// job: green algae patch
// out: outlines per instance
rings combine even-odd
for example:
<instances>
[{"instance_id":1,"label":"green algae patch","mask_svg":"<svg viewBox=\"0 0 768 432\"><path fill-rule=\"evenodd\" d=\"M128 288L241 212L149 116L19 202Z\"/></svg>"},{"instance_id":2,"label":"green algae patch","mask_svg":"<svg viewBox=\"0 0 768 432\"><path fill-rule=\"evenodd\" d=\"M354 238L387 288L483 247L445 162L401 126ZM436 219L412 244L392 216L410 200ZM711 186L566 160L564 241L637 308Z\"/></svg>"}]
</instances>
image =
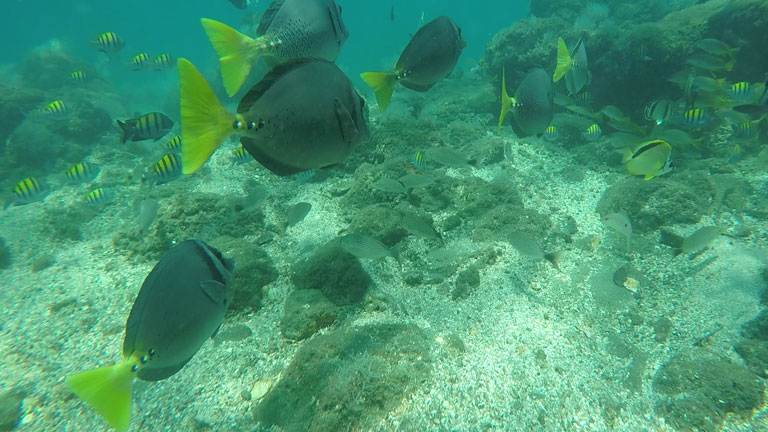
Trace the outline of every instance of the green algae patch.
<instances>
[{"instance_id":1,"label":"green algae patch","mask_svg":"<svg viewBox=\"0 0 768 432\"><path fill-rule=\"evenodd\" d=\"M373 324L364 326L340 329L311 339L300 349L280 380L254 408L255 419L267 427L276 426L285 432L366 430L397 406L428 376L431 366L430 352L431 340L420 328L409 324Z\"/></svg>"},{"instance_id":2,"label":"green algae patch","mask_svg":"<svg viewBox=\"0 0 768 432\"><path fill-rule=\"evenodd\" d=\"M338 306L357 304L362 301L372 281L361 265L357 258L343 250L338 239L334 239L324 245L307 259L295 265L293 275L293 281L297 289L316 289L320 291L332 302Z\"/></svg>"},{"instance_id":3,"label":"green algae patch","mask_svg":"<svg viewBox=\"0 0 768 432\"><path fill-rule=\"evenodd\" d=\"M653 384L654 391L662 397L656 405L656 412L678 431L696 431L709 432L719 431L728 415L733 414L746 419L750 417L753 411L761 407L765 403L764 386L757 375L745 368L732 363L726 358L699 348L692 348L677 355L661 368L656 374Z\"/></svg>"}]
</instances>

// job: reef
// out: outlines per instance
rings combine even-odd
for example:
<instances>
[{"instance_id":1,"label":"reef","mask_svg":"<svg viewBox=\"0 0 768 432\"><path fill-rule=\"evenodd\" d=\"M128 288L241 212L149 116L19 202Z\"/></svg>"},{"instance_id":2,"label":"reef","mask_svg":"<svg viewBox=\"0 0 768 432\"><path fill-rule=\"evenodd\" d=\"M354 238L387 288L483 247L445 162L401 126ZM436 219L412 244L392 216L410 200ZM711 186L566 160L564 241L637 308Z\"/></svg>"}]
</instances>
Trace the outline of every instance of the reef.
<instances>
[{"instance_id":1,"label":"reef","mask_svg":"<svg viewBox=\"0 0 768 432\"><path fill-rule=\"evenodd\" d=\"M288 297L285 302L283 316L280 323L281 332L285 338L295 340L300 340L308 338L322 328L330 326L336 320L337 314L337 307L332 303L318 290L294 290Z\"/></svg>"}]
</instances>

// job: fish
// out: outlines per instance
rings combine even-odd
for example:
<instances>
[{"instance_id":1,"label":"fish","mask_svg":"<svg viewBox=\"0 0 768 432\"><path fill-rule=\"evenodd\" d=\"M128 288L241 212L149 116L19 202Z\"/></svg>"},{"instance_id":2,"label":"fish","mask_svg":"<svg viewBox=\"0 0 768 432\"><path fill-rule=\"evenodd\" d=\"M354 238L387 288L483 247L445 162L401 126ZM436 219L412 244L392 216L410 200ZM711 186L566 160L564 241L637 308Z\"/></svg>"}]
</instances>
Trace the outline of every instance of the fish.
<instances>
[{"instance_id":1,"label":"fish","mask_svg":"<svg viewBox=\"0 0 768 432\"><path fill-rule=\"evenodd\" d=\"M167 183L180 177L182 171L181 168L182 165L180 159L183 159L175 153L169 153L160 158L155 164L153 164L150 170L151 181L158 185Z\"/></svg>"},{"instance_id":2,"label":"fish","mask_svg":"<svg viewBox=\"0 0 768 432\"><path fill-rule=\"evenodd\" d=\"M140 53L133 56L130 61L130 65L131 69L136 71L146 69L150 64L151 60L149 54L145 53Z\"/></svg>"},{"instance_id":3,"label":"fish","mask_svg":"<svg viewBox=\"0 0 768 432\"><path fill-rule=\"evenodd\" d=\"M575 99L577 103L583 106L588 107L590 106L593 100L592 99L592 94L588 90L584 90L575 95Z\"/></svg>"},{"instance_id":4,"label":"fish","mask_svg":"<svg viewBox=\"0 0 768 432\"><path fill-rule=\"evenodd\" d=\"M27 177L16 184L11 190L13 195L10 199L6 200L3 206L3 210L7 209L11 205L15 206L24 205L44 200L50 191L50 188L43 182L34 177Z\"/></svg>"},{"instance_id":5,"label":"fish","mask_svg":"<svg viewBox=\"0 0 768 432\"><path fill-rule=\"evenodd\" d=\"M64 382L76 396L100 414L110 426L120 432L124 432L130 427L131 405L131 387L135 378L147 381L159 381L174 375L188 363L206 340L214 335L221 324L229 302L229 288L234 262L224 257L221 252L196 238L179 243L163 255L144 281L134 302L126 323L122 351L123 361L117 364L85 371L67 377Z\"/></svg>"},{"instance_id":6,"label":"fish","mask_svg":"<svg viewBox=\"0 0 768 432\"><path fill-rule=\"evenodd\" d=\"M371 259L378 259L389 256L396 258L393 252L379 241L371 237L357 233L352 233L342 236L340 239L341 248L346 252L358 258Z\"/></svg>"},{"instance_id":7,"label":"fish","mask_svg":"<svg viewBox=\"0 0 768 432\"><path fill-rule=\"evenodd\" d=\"M92 206L101 205L111 202L115 198L115 193L111 189L103 188L96 188L91 191L85 195L85 199L86 203Z\"/></svg>"},{"instance_id":8,"label":"fish","mask_svg":"<svg viewBox=\"0 0 768 432\"><path fill-rule=\"evenodd\" d=\"M749 100L753 96L754 92L754 88L747 82L739 82L731 85L729 93L732 98L739 100Z\"/></svg>"},{"instance_id":9,"label":"fish","mask_svg":"<svg viewBox=\"0 0 768 432\"><path fill-rule=\"evenodd\" d=\"M671 170L671 146L665 141L656 139L638 144L634 149L625 151L622 162L629 173L635 175L642 175L646 181L654 177L665 174Z\"/></svg>"},{"instance_id":10,"label":"fish","mask_svg":"<svg viewBox=\"0 0 768 432\"><path fill-rule=\"evenodd\" d=\"M314 169L308 169L297 174L297 179L300 184L306 183L314 177L315 173L316 173Z\"/></svg>"},{"instance_id":11,"label":"fish","mask_svg":"<svg viewBox=\"0 0 768 432\"><path fill-rule=\"evenodd\" d=\"M544 139L550 142L553 142L557 140L559 136L559 134L558 129L553 125L549 125L545 130L544 135Z\"/></svg>"},{"instance_id":12,"label":"fish","mask_svg":"<svg viewBox=\"0 0 768 432\"><path fill-rule=\"evenodd\" d=\"M69 111L68 105L60 100L54 100L46 105L42 108L40 110L41 113L58 117L62 117L66 115Z\"/></svg>"},{"instance_id":13,"label":"fish","mask_svg":"<svg viewBox=\"0 0 768 432\"><path fill-rule=\"evenodd\" d=\"M395 19L394 5L391 5L390 12L390 21L394 21Z\"/></svg>"},{"instance_id":14,"label":"fish","mask_svg":"<svg viewBox=\"0 0 768 432\"><path fill-rule=\"evenodd\" d=\"M239 9L246 9L250 1L246 0L228 0L232 5Z\"/></svg>"},{"instance_id":15,"label":"fish","mask_svg":"<svg viewBox=\"0 0 768 432\"><path fill-rule=\"evenodd\" d=\"M174 124L173 120L164 114L159 112L151 112L137 118L128 119L123 122L117 119L117 123L122 132L121 137L121 144L129 140L134 142L152 139L156 141L166 135L172 128Z\"/></svg>"},{"instance_id":16,"label":"fish","mask_svg":"<svg viewBox=\"0 0 768 432\"><path fill-rule=\"evenodd\" d=\"M725 43L717 39L712 38L708 38L697 41L694 46L700 50L712 55L720 57L728 57L733 58L741 48L732 48Z\"/></svg>"},{"instance_id":17,"label":"fish","mask_svg":"<svg viewBox=\"0 0 768 432\"><path fill-rule=\"evenodd\" d=\"M727 61L721 58L705 53L694 53L686 60L686 64L698 69L710 72L718 73L719 72L729 72L733 69L734 61L730 60Z\"/></svg>"},{"instance_id":18,"label":"fish","mask_svg":"<svg viewBox=\"0 0 768 432\"><path fill-rule=\"evenodd\" d=\"M372 188L383 192L390 193L406 193L407 191L404 185L400 182L391 178L383 177L378 180L372 184Z\"/></svg>"},{"instance_id":19,"label":"fish","mask_svg":"<svg viewBox=\"0 0 768 432\"><path fill-rule=\"evenodd\" d=\"M676 119L677 123L683 126L694 128L705 126L712 119L708 112L703 109L699 108L691 108L679 114Z\"/></svg>"},{"instance_id":20,"label":"fish","mask_svg":"<svg viewBox=\"0 0 768 432\"><path fill-rule=\"evenodd\" d=\"M600 138L601 134L601 129L599 125L595 123L589 126L582 134L587 141L595 141Z\"/></svg>"},{"instance_id":21,"label":"fish","mask_svg":"<svg viewBox=\"0 0 768 432\"><path fill-rule=\"evenodd\" d=\"M468 162L464 153L454 150L448 147L435 147L427 150L426 155L429 159L436 162L441 165L454 168L459 168L468 166Z\"/></svg>"},{"instance_id":22,"label":"fish","mask_svg":"<svg viewBox=\"0 0 768 432\"><path fill-rule=\"evenodd\" d=\"M566 45L562 38L558 38L557 47L557 64L553 75L552 82L557 82L564 77L566 78L566 87L571 94L578 94L581 90L591 79L588 67L588 61L584 44L582 38L579 39L570 54Z\"/></svg>"},{"instance_id":23,"label":"fish","mask_svg":"<svg viewBox=\"0 0 768 432\"><path fill-rule=\"evenodd\" d=\"M223 83L228 96L233 96L243 84L256 60L262 56L270 67L298 58L311 58L335 61L348 36L348 32L341 17L341 8L332 0L273 0L261 18L254 38L249 37L222 23L208 18L202 18L201 23L211 44L218 55Z\"/></svg>"},{"instance_id":24,"label":"fish","mask_svg":"<svg viewBox=\"0 0 768 432\"><path fill-rule=\"evenodd\" d=\"M737 123L731 125L732 129L732 136L736 138L742 138L746 139L753 138L759 133L759 126L760 120L753 120L751 121L748 120Z\"/></svg>"},{"instance_id":25,"label":"fish","mask_svg":"<svg viewBox=\"0 0 768 432\"><path fill-rule=\"evenodd\" d=\"M232 162L232 166L247 163L253 161L254 159L245 149L241 143L233 150L232 155L233 155Z\"/></svg>"},{"instance_id":26,"label":"fish","mask_svg":"<svg viewBox=\"0 0 768 432\"><path fill-rule=\"evenodd\" d=\"M173 58L170 54L165 53L155 57L152 61L155 69L160 70L167 70L171 69L175 66L175 62Z\"/></svg>"},{"instance_id":27,"label":"fish","mask_svg":"<svg viewBox=\"0 0 768 432\"><path fill-rule=\"evenodd\" d=\"M434 177L424 174L417 174L409 173L397 179L406 189L423 188L432 185L435 181Z\"/></svg>"},{"instance_id":28,"label":"fish","mask_svg":"<svg viewBox=\"0 0 768 432\"><path fill-rule=\"evenodd\" d=\"M716 226L709 226L700 228L684 239L680 248L676 253L676 255L683 253L691 253L699 251L707 247L710 243L718 238L722 232L720 228Z\"/></svg>"},{"instance_id":29,"label":"fish","mask_svg":"<svg viewBox=\"0 0 768 432\"><path fill-rule=\"evenodd\" d=\"M65 177L69 182L74 183L88 182L95 179L99 172L99 168L87 162L81 162L67 168L64 172Z\"/></svg>"},{"instance_id":30,"label":"fish","mask_svg":"<svg viewBox=\"0 0 768 432\"><path fill-rule=\"evenodd\" d=\"M734 144L729 153L728 162L731 163L737 163L741 160L743 156L743 152L740 145L738 143Z\"/></svg>"},{"instance_id":31,"label":"fish","mask_svg":"<svg viewBox=\"0 0 768 432\"><path fill-rule=\"evenodd\" d=\"M697 93L705 93L711 96L718 96L724 93L724 89L728 87L724 78L717 79L707 76L699 75L693 77L690 83L690 88L700 91Z\"/></svg>"},{"instance_id":32,"label":"fish","mask_svg":"<svg viewBox=\"0 0 768 432\"><path fill-rule=\"evenodd\" d=\"M105 53L109 55L114 54L118 52L124 48L125 42L120 36L113 32L106 32L96 36L94 40L90 43L96 46L98 50Z\"/></svg>"},{"instance_id":33,"label":"fish","mask_svg":"<svg viewBox=\"0 0 768 432\"><path fill-rule=\"evenodd\" d=\"M403 50L395 65L393 72L365 72L360 75L364 82L373 89L380 111L386 111L395 87L398 83L409 89L420 92L426 92L437 83L451 74L466 43L461 34L461 30L452 19L446 16L441 16L421 26Z\"/></svg>"},{"instance_id":34,"label":"fish","mask_svg":"<svg viewBox=\"0 0 768 432\"><path fill-rule=\"evenodd\" d=\"M87 81L87 75L84 71L80 70L76 71L74 71L70 73L70 78L74 81L79 82L83 82Z\"/></svg>"},{"instance_id":35,"label":"fish","mask_svg":"<svg viewBox=\"0 0 768 432\"><path fill-rule=\"evenodd\" d=\"M630 241L632 234L632 227L630 219L624 213L611 213L602 217L601 221L608 227L615 231L626 239L627 247L628 251L630 248Z\"/></svg>"},{"instance_id":36,"label":"fish","mask_svg":"<svg viewBox=\"0 0 768 432\"><path fill-rule=\"evenodd\" d=\"M424 159L423 154L418 151L417 151L412 155L411 160L411 165L412 165L414 169L423 171L426 166L426 162Z\"/></svg>"},{"instance_id":37,"label":"fish","mask_svg":"<svg viewBox=\"0 0 768 432\"><path fill-rule=\"evenodd\" d=\"M546 71L540 68L535 68L526 75L520 84L513 98L508 96L506 88L504 69L502 73L502 102L498 125L499 132L507 112L511 111L516 124L524 135L536 135L544 132L552 120L554 111L554 94L551 81Z\"/></svg>"},{"instance_id":38,"label":"fish","mask_svg":"<svg viewBox=\"0 0 768 432\"><path fill-rule=\"evenodd\" d=\"M140 201L136 209L137 223L141 234L145 235L152 224L159 208L159 204L156 199L147 198Z\"/></svg>"},{"instance_id":39,"label":"fish","mask_svg":"<svg viewBox=\"0 0 768 432\"><path fill-rule=\"evenodd\" d=\"M667 100L652 100L646 107L644 113L646 120L653 122L657 125L662 125L669 117L672 110L672 102Z\"/></svg>"},{"instance_id":40,"label":"fish","mask_svg":"<svg viewBox=\"0 0 768 432\"><path fill-rule=\"evenodd\" d=\"M178 65L180 86L182 153L183 174L191 174L202 166L221 143L230 135L239 135L242 145L261 164L276 175L285 176L338 164L350 154L357 144L369 136L365 113L365 103L344 73L334 63L320 59L298 59L275 67L241 99L235 115L222 106L211 88L196 68L187 59L179 59Z\"/></svg>"},{"instance_id":41,"label":"fish","mask_svg":"<svg viewBox=\"0 0 768 432\"><path fill-rule=\"evenodd\" d=\"M540 259L544 259L550 262L555 268L559 270L559 259L561 254L560 252L552 253L545 253L537 243L525 233L517 231L511 233L508 238L510 243L520 254L529 259L537 260Z\"/></svg>"},{"instance_id":42,"label":"fish","mask_svg":"<svg viewBox=\"0 0 768 432\"><path fill-rule=\"evenodd\" d=\"M304 220L304 219L310 211L312 207L311 203L305 202L300 202L295 204L288 210L287 217L287 227L291 227L295 225Z\"/></svg>"},{"instance_id":43,"label":"fish","mask_svg":"<svg viewBox=\"0 0 768 432\"><path fill-rule=\"evenodd\" d=\"M637 58L642 61L650 61L653 59L648 55L648 51L647 46L648 45L640 43L636 48Z\"/></svg>"},{"instance_id":44,"label":"fish","mask_svg":"<svg viewBox=\"0 0 768 432\"><path fill-rule=\"evenodd\" d=\"M619 122L624 122L629 120L628 117L623 114L619 108L613 105L607 105L599 110L599 113L605 115L608 119Z\"/></svg>"},{"instance_id":45,"label":"fish","mask_svg":"<svg viewBox=\"0 0 768 432\"><path fill-rule=\"evenodd\" d=\"M170 140L165 143L165 147L169 150L176 153L180 153L181 152L182 142L181 137L178 135L174 135Z\"/></svg>"},{"instance_id":46,"label":"fish","mask_svg":"<svg viewBox=\"0 0 768 432\"><path fill-rule=\"evenodd\" d=\"M431 223L412 213L406 211L401 218L401 226L409 233L423 238L443 240L442 235L433 227Z\"/></svg>"}]
</instances>

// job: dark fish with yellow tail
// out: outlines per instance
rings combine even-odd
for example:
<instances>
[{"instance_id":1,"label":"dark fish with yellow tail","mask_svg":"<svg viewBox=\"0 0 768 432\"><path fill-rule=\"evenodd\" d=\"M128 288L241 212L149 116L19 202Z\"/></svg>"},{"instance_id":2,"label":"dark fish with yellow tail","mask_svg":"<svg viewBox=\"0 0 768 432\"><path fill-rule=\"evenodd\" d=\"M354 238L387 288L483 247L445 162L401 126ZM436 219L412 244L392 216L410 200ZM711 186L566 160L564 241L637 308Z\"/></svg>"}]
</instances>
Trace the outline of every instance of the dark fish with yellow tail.
<instances>
[{"instance_id":1,"label":"dark fish with yellow tail","mask_svg":"<svg viewBox=\"0 0 768 432\"><path fill-rule=\"evenodd\" d=\"M169 117L162 113L156 112L152 112L133 119L129 119L124 122L117 120L117 124L122 129L121 144L129 140L134 142L152 139L156 141L166 135L171 129L174 123Z\"/></svg>"},{"instance_id":2,"label":"dark fish with yellow tail","mask_svg":"<svg viewBox=\"0 0 768 432\"><path fill-rule=\"evenodd\" d=\"M504 69L502 73L502 105L498 125L499 131L507 112L511 111L514 119L513 126L517 126L521 135L534 135L543 133L552 121L554 105L554 94L550 77L543 69L537 68L529 72L520 84L513 99L507 94Z\"/></svg>"},{"instance_id":3,"label":"dark fish with yellow tail","mask_svg":"<svg viewBox=\"0 0 768 432\"><path fill-rule=\"evenodd\" d=\"M630 174L644 176L645 181L671 171L671 146L666 141L660 140L653 140L638 144L635 148L626 150L621 162L623 163Z\"/></svg>"},{"instance_id":4,"label":"dark fish with yellow tail","mask_svg":"<svg viewBox=\"0 0 768 432\"><path fill-rule=\"evenodd\" d=\"M221 73L225 89L229 96L233 96L240 88L249 74L252 66L259 57L263 57L268 65L272 67L296 58L319 58L334 62L348 36L348 32L341 18L341 8L332 0L273 0L261 18L254 38L249 37L218 21L202 18L201 23L213 47L219 56Z\"/></svg>"},{"instance_id":5,"label":"dark fish with yellow tail","mask_svg":"<svg viewBox=\"0 0 768 432\"><path fill-rule=\"evenodd\" d=\"M91 43L96 46L98 50L105 53L109 55L114 54L118 52L124 48L125 42L120 36L113 32L107 32L99 35L95 37L95 38Z\"/></svg>"},{"instance_id":6,"label":"dark fish with yellow tail","mask_svg":"<svg viewBox=\"0 0 768 432\"><path fill-rule=\"evenodd\" d=\"M397 82L405 87L415 91L424 92L428 90L441 80L451 74L466 43L462 37L461 30L449 17L441 16L427 23L420 28L405 47L396 64L394 72L366 72L361 74L361 78L374 90L380 111L386 110Z\"/></svg>"},{"instance_id":7,"label":"dark fish with yellow tail","mask_svg":"<svg viewBox=\"0 0 768 432\"><path fill-rule=\"evenodd\" d=\"M97 368L69 376L65 381L70 390L103 417L110 426L120 432L126 431L130 427L131 405L131 388L134 377L146 381L157 381L165 379L180 371L192 358L208 338L212 337L220 326L228 305L229 295L229 284L234 263L222 255L219 251L199 240L191 239L178 244L164 255L145 279L131 309L126 325L122 351L123 361L115 365Z\"/></svg>"},{"instance_id":8,"label":"dark fish with yellow tail","mask_svg":"<svg viewBox=\"0 0 768 432\"><path fill-rule=\"evenodd\" d=\"M150 181L153 183L158 185L170 182L180 177L181 173L181 157L175 153L170 153L165 155L152 165L150 172Z\"/></svg>"},{"instance_id":9,"label":"dark fish with yellow tail","mask_svg":"<svg viewBox=\"0 0 768 432\"><path fill-rule=\"evenodd\" d=\"M298 59L275 67L241 99L235 114L229 112L221 104L206 81L193 65L185 59L180 59L178 63L180 86L181 127L183 143L182 154L183 173L190 174L200 168L227 137L234 134L240 136L241 144L258 162L277 175L284 176L338 164L346 158L358 143L367 138L369 134L364 111L364 101L344 74L333 62L317 59Z\"/></svg>"},{"instance_id":10,"label":"dark fish with yellow tail","mask_svg":"<svg viewBox=\"0 0 768 432\"><path fill-rule=\"evenodd\" d=\"M12 197L6 200L3 207L4 210L12 205L16 206L28 204L41 201L47 196L51 189L43 182L34 177L27 177L18 183L11 189Z\"/></svg>"},{"instance_id":11,"label":"dark fish with yellow tail","mask_svg":"<svg viewBox=\"0 0 768 432\"><path fill-rule=\"evenodd\" d=\"M64 172L66 179L71 183L81 183L91 181L96 178L99 172L99 168L98 167L87 162L81 162L67 168Z\"/></svg>"},{"instance_id":12,"label":"dark fish with yellow tail","mask_svg":"<svg viewBox=\"0 0 768 432\"><path fill-rule=\"evenodd\" d=\"M577 94L591 79L588 67L588 61L584 44L580 38L570 53L563 39L558 37L557 56L557 62L552 81L557 82L564 77L566 78L566 87L571 94Z\"/></svg>"},{"instance_id":13,"label":"dark fish with yellow tail","mask_svg":"<svg viewBox=\"0 0 768 432\"><path fill-rule=\"evenodd\" d=\"M130 66L132 70L143 70L148 68L150 64L151 60L149 54L145 53L140 53L133 56L130 61Z\"/></svg>"}]
</instances>

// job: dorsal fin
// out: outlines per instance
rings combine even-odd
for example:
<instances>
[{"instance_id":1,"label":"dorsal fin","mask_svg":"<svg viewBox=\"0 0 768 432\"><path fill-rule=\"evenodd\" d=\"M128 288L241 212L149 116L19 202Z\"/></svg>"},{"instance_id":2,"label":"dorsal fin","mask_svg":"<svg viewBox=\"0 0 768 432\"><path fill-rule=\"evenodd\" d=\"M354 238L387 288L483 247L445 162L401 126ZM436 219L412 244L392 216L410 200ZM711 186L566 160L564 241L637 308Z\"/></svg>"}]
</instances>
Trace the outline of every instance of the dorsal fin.
<instances>
[{"instance_id":1,"label":"dorsal fin","mask_svg":"<svg viewBox=\"0 0 768 432\"><path fill-rule=\"evenodd\" d=\"M271 24L274 18L279 10L285 2L285 0L274 0L270 5L265 11L262 16L259 22L259 26L257 27L256 34L260 36L264 35Z\"/></svg>"}]
</instances>

